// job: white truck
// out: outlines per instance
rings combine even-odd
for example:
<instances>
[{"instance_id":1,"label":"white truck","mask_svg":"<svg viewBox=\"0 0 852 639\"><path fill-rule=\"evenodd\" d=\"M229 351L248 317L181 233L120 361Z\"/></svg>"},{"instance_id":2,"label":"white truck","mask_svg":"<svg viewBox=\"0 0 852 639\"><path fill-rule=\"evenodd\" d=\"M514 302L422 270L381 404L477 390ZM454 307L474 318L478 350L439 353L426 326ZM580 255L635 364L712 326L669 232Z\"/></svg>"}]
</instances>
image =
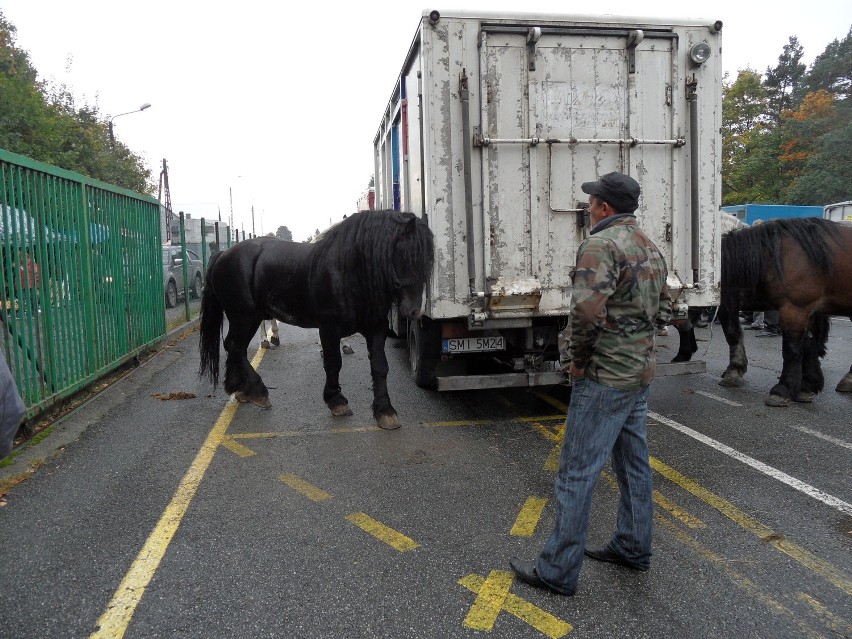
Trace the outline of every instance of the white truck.
<instances>
[{"instance_id":1,"label":"white truck","mask_svg":"<svg viewBox=\"0 0 852 639\"><path fill-rule=\"evenodd\" d=\"M557 334L566 324L571 298L571 273L579 245L590 233L582 183L614 170L630 174L642 184L638 221L667 257L677 315L684 316L688 306L707 307L718 304L720 243L722 78L720 21L604 16L424 11L422 16L374 140L376 208L412 211L426 219L436 238L435 266L421 321L409 324L392 312L391 329L408 339L413 376L418 384L445 390L551 384L565 381L558 364ZM703 371L703 361L662 366L657 374Z\"/></svg>"},{"instance_id":2,"label":"white truck","mask_svg":"<svg viewBox=\"0 0 852 639\"><path fill-rule=\"evenodd\" d=\"M840 222L852 223L852 201L846 201L827 205L824 208L823 219Z\"/></svg>"}]
</instances>

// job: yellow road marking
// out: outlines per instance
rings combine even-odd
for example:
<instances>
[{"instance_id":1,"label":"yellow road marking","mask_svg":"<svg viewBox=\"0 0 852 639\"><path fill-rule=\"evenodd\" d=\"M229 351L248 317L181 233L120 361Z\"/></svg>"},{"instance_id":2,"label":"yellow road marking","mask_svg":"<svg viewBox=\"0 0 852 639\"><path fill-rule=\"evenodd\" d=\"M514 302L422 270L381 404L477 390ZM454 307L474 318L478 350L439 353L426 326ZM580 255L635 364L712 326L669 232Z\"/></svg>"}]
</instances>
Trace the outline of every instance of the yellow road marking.
<instances>
[{"instance_id":1,"label":"yellow road marking","mask_svg":"<svg viewBox=\"0 0 852 639\"><path fill-rule=\"evenodd\" d=\"M653 469L670 480L683 488L762 540L827 580L848 594L852 594L852 580L833 565L817 557L798 545L788 541L784 537L737 508L732 504L702 487L697 483L652 456L650 462Z\"/></svg>"},{"instance_id":2,"label":"yellow road marking","mask_svg":"<svg viewBox=\"0 0 852 639\"><path fill-rule=\"evenodd\" d=\"M672 522L662 515L655 513L655 521L667 527L681 543L691 548L704 559L715 565L738 587L749 595L763 603L770 610L787 618L802 630L805 636L815 639L823 636L808 625L795 613L773 598L761 591L753 581L732 568L729 561L725 558L716 554L691 537Z\"/></svg>"},{"instance_id":3,"label":"yellow road marking","mask_svg":"<svg viewBox=\"0 0 852 639\"><path fill-rule=\"evenodd\" d=\"M659 506L668 512L674 517L686 525L691 528L706 528L706 524L701 520L681 508L657 490L653 490L653 501Z\"/></svg>"},{"instance_id":4,"label":"yellow road marking","mask_svg":"<svg viewBox=\"0 0 852 639\"><path fill-rule=\"evenodd\" d=\"M558 410L562 411L564 415L568 410L568 406L562 402L545 393L538 391L533 391L533 394L537 396L544 401L548 403Z\"/></svg>"},{"instance_id":5,"label":"yellow road marking","mask_svg":"<svg viewBox=\"0 0 852 639\"><path fill-rule=\"evenodd\" d=\"M479 588L476 599L464 621L464 626L476 630L491 631L497 618L505 603L510 587L513 582L513 573L506 571L495 571L490 572L488 577L483 581Z\"/></svg>"},{"instance_id":6,"label":"yellow road marking","mask_svg":"<svg viewBox=\"0 0 852 639\"><path fill-rule=\"evenodd\" d=\"M832 632L841 637L845 637L852 636L852 624L829 611L826 606L806 593L800 592L798 595L799 599L809 605L813 611L820 619Z\"/></svg>"},{"instance_id":7,"label":"yellow road marking","mask_svg":"<svg viewBox=\"0 0 852 639\"><path fill-rule=\"evenodd\" d=\"M157 524L151 533L98 621L98 629L90 635L91 639L109 638L116 639L123 637L146 587L154 575L196 492L198 487L240 404L236 402L229 402L222 411ZM263 357L264 351L260 348L250 364L256 369Z\"/></svg>"},{"instance_id":8,"label":"yellow road marking","mask_svg":"<svg viewBox=\"0 0 852 639\"><path fill-rule=\"evenodd\" d=\"M430 427L457 426L489 425L494 422L487 420L463 420L459 421L449 421L435 422L424 424L425 426Z\"/></svg>"},{"instance_id":9,"label":"yellow road marking","mask_svg":"<svg viewBox=\"0 0 852 639\"><path fill-rule=\"evenodd\" d=\"M560 414L556 415L552 415L532 417L520 417L514 418L514 421L521 422L521 423L534 422L564 420L565 418L565 414Z\"/></svg>"},{"instance_id":10,"label":"yellow road marking","mask_svg":"<svg viewBox=\"0 0 852 639\"><path fill-rule=\"evenodd\" d=\"M511 530L509 535L516 536L523 536L528 537L532 535L541 516L543 510L547 503L548 498L532 497L527 498L526 502L521 509Z\"/></svg>"},{"instance_id":11,"label":"yellow road marking","mask_svg":"<svg viewBox=\"0 0 852 639\"><path fill-rule=\"evenodd\" d=\"M538 432L548 439L555 442L561 442L561 437L555 432L549 428L545 426L539 422L532 422L531 427Z\"/></svg>"},{"instance_id":12,"label":"yellow road marking","mask_svg":"<svg viewBox=\"0 0 852 639\"><path fill-rule=\"evenodd\" d=\"M544 470L554 472L558 471L559 467L562 445L560 443L553 447L546 460L544 466Z\"/></svg>"},{"instance_id":13,"label":"yellow road marking","mask_svg":"<svg viewBox=\"0 0 852 639\"><path fill-rule=\"evenodd\" d=\"M315 502L327 500L332 497L330 494L316 487L293 474L284 474L280 476L280 480L299 493Z\"/></svg>"},{"instance_id":14,"label":"yellow road marking","mask_svg":"<svg viewBox=\"0 0 852 639\"><path fill-rule=\"evenodd\" d=\"M507 592L501 599L500 606L496 611L498 613L502 610L523 621L551 639L559 639L574 630L572 625L563 621L523 599ZM475 608L480 602L480 594L488 580L476 574L470 574L459 580L459 584L479 595L474 606ZM497 573L508 574L511 586L512 574L500 571L492 571L489 575L489 580ZM469 624L467 618L464 625L475 629L489 630L492 628L475 628ZM499 590L492 585L490 591L497 590L499 600ZM493 578L505 580L505 576ZM498 585L502 584L502 580Z\"/></svg>"},{"instance_id":15,"label":"yellow road marking","mask_svg":"<svg viewBox=\"0 0 852 639\"><path fill-rule=\"evenodd\" d=\"M256 454L254 451L243 445L233 440L233 438L229 436L225 436L221 443L222 446L230 450L241 457L245 458Z\"/></svg>"},{"instance_id":16,"label":"yellow road marking","mask_svg":"<svg viewBox=\"0 0 852 639\"><path fill-rule=\"evenodd\" d=\"M362 512L357 512L346 516L346 519L371 535L401 552L409 551L419 547L419 544L401 533L381 523Z\"/></svg>"}]
</instances>

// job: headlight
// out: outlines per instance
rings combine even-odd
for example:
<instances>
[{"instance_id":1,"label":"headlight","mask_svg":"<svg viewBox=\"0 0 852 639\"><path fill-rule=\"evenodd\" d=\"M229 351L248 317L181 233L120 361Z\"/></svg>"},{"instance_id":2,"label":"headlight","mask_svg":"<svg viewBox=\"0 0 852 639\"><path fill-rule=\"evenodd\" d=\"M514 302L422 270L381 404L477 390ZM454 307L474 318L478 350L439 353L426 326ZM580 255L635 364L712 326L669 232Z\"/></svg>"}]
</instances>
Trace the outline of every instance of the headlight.
<instances>
[{"instance_id":1,"label":"headlight","mask_svg":"<svg viewBox=\"0 0 852 639\"><path fill-rule=\"evenodd\" d=\"M700 66L705 63L711 54L711 47L705 42L699 42L692 46L689 52L690 59L694 66Z\"/></svg>"}]
</instances>

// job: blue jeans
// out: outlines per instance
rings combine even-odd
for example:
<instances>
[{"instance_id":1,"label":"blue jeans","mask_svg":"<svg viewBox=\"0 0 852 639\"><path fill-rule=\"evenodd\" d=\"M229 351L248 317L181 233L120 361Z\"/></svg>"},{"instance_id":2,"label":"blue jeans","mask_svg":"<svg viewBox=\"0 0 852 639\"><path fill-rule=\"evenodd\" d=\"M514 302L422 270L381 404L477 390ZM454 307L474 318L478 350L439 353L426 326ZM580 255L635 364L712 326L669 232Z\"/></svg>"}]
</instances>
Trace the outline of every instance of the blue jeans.
<instances>
[{"instance_id":1,"label":"blue jeans","mask_svg":"<svg viewBox=\"0 0 852 639\"><path fill-rule=\"evenodd\" d=\"M584 553L593 490L608 457L612 453L612 464L620 489L620 502L617 515L617 525L609 546L626 559L641 565L649 565L651 554L653 508L652 503L652 480L647 441L647 402L650 386L634 391L620 390L601 385L586 379L579 379L574 385L566 425L555 489L557 504L555 528L536 562L536 571L543 580L560 590L573 592L576 588Z\"/></svg>"}]
</instances>

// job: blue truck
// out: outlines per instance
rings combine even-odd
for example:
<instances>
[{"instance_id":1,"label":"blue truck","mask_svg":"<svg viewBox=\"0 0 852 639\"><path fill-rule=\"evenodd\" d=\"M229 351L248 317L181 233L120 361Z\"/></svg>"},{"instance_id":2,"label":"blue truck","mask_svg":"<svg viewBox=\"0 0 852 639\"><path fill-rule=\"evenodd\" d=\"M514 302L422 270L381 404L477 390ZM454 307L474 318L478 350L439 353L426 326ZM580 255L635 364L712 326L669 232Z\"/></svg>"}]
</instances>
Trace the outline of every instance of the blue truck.
<instances>
[{"instance_id":1,"label":"blue truck","mask_svg":"<svg viewBox=\"0 0 852 639\"><path fill-rule=\"evenodd\" d=\"M765 204L742 204L740 205L722 206L721 210L733 215L742 222L751 225L757 220L766 221L777 219L791 218L814 217L823 218L824 206L769 205Z\"/></svg>"}]
</instances>

